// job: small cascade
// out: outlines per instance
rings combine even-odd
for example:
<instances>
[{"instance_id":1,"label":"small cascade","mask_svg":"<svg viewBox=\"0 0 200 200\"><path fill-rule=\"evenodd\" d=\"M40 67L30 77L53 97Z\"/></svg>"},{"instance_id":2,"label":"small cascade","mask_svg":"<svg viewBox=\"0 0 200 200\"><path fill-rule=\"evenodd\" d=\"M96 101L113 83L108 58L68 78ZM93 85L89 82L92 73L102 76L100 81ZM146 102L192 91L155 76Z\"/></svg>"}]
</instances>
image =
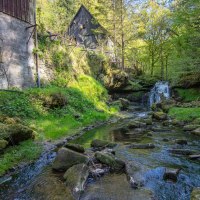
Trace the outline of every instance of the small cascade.
<instances>
[{"instance_id":1,"label":"small cascade","mask_svg":"<svg viewBox=\"0 0 200 200\"><path fill-rule=\"evenodd\" d=\"M167 82L159 81L159 83L158 81L152 89L151 89L149 97L149 103L151 107L153 103L158 103L162 101L164 99L168 99L170 98L170 94L169 83Z\"/></svg>"}]
</instances>

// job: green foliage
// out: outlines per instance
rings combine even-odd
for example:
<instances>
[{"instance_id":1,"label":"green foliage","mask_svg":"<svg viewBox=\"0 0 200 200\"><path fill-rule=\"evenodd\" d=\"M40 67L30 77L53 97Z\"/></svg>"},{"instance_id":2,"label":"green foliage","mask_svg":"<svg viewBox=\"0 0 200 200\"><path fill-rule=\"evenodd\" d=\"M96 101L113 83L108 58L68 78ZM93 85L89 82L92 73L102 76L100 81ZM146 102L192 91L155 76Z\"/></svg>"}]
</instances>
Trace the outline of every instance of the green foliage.
<instances>
[{"instance_id":1,"label":"green foliage","mask_svg":"<svg viewBox=\"0 0 200 200\"><path fill-rule=\"evenodd\" d=\"M38 88L28 89L23 92L10 92L2 91L0 98L0 115L6 115L12 117L19 117L23 119L32 127L39 133L39 138L48 139L57 139L62 136L71 134L79 127L89 124L93 123L99 120L105 120L117 111L114 107L109 108L106 104L108 97L106 89L97 81L91 77L82 75L77 77L77 81L72 81L68 87L61 88L56 86L51 86L44 88Z\"/></svg>"},{"instance_id":2,"label":"green foliage","mask_svg":"<svg viewBox=\"0 0 200 200\"><path fill-rule=\"evenodd\" d=\"M192 101L200 100L200 92L199 88L193 88L191 89L179 89L175 90L177 91L179 96L185 101L187 102Z\"/></svg>"},{"instance_id":3,"label":"green foliage","mask_svg":"<svg viewBox=\"0 0 200 200\"><path fill-rule=\"evenodd\" d=\"M26 162L32 162L32 160L37 159L40 155L42 151L42 146L30 140L31 141L26 141L21 143L20 145L11 147L6 150L5 150L4 154L1 154L0 157L0 176L4 174L7 170L18 165L19 163Z\"/></svg>"},{"instance_id":4,"label":"green foliage","mask_svg":"<svg viewBox=\"0 0 200 200\"><path fill-rule=\"evenodd\" d=\"M38 108L37 110L38 104L37 100L33 106L32 103L30 96L25 92L14 92L0 91L0 114L3 115L7 115L11 117L31 118L32 118L36 117L39 113L39 112Z\"/></svg>"},{"instance_id":5,"label":"green foliage","mask_svg":"<svg viewBox=\"0 0 200 200\"><path fill-rule=\"evenodd\" d=\"M196 108L186 108L174 107L170 109L169 114L170 116L174 117L179 120L187 121L191 121L197 118L200 118L200 107Z\"/></svg>"}]
</instances>

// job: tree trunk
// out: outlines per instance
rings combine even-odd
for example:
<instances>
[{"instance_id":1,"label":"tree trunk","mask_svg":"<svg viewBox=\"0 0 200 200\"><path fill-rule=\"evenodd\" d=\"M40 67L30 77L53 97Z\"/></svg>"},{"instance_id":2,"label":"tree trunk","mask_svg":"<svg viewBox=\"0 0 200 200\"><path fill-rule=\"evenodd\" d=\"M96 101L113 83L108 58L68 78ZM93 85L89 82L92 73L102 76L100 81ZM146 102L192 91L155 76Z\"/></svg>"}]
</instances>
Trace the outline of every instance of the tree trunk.
<instances>
[{"instance_id":1,"label":"tree trunk","mask_svg":"<svg viewBox=\"0 0 200 200\"><path fill-rule=\"evenodd\" d=\"M121 2L121 49L122 57L121 56L122 63L122 70L124 70L125 65L124 61L125 63L124 54L125 45L124 40L124 29L123 14L123 2L124 4L123 0L121 0L120 4Z\"/></svg>"}]
</instances>

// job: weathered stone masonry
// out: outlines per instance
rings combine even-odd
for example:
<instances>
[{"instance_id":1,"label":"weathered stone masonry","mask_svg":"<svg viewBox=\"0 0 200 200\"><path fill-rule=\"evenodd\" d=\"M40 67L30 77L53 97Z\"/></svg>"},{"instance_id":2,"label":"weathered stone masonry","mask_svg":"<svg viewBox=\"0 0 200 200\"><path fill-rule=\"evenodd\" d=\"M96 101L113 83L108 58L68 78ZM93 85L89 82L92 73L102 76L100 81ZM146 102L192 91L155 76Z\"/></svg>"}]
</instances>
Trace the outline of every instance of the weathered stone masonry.
<instances>
[{"instance_id":1,"label":"weathered stone masonry","mask_svg":"<svg viewBox=\"0 0 200 200\"><path fill-rule=\"evenodd\" d=\"M32 29L25 29L30 26L30 24L10 16L1 12L0 13L0 48L1 52L0 61L0 88L5 89L15 87L22 88L27 87L31 87L35 85L35 75L36 71L34 61L34 55L32 54L34 47L34 41L32 37L28 43L27 42L29 37Z\"/></svg>"}]
</instances>

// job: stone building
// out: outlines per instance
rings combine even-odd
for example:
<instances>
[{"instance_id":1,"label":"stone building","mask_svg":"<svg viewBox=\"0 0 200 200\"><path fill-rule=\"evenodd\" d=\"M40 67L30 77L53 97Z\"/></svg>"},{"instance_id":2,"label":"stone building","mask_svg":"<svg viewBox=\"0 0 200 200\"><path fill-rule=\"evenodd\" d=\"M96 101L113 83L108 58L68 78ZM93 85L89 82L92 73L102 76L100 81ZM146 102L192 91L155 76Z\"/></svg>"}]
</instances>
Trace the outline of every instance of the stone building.
<instances>
[{"instance_id":1,"label":"stone building","mask_svg":"<svg viewBox=\"0 0 200 200\"><path fill-rule=\"evenodd\" d=\"M33 53L34 47L34 41L35 15L35 0L0 0L0 89L24 88L28 87L32 87L36 85L36 79L37 75L35 61Z\"/></svg>"}]
</instances>

